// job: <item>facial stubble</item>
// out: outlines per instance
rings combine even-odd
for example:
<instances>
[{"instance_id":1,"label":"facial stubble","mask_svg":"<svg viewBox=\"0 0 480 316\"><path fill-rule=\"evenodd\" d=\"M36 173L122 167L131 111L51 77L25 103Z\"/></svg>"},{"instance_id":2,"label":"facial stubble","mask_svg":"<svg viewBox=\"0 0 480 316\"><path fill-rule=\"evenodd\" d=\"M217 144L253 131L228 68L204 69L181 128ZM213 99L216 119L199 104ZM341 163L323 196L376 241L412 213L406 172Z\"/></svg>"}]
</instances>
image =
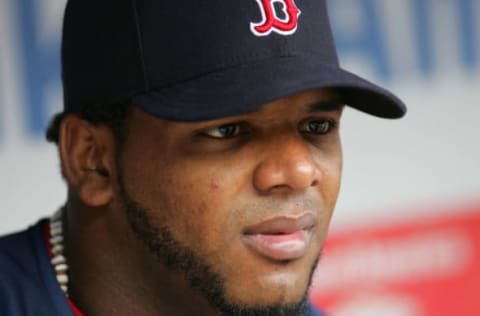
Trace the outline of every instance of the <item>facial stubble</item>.
<instances>
[{"instance_id":1,"label":"facial stubble","mask_svg":"<svg viewBox=\"0 0 480 316\"><path fill-rule=\"evenodd\" d=\"M198 291L218 311L218 315L233 316L298 316L307 315L308 309L307 293L310 286L313 274L319 259L319 255L311 268L308 285L301 299L297 302L288 304L280 302L274 305L262 306L243 306L229 302L226 298L226 280L191 249L183 244L175 238L169 228L164 225L156 225L149 215L151 211L144 207L130 196L126 190L122 176L119 180L120 196L130 226L139 240L160 263L169 269L183 274L192 289Z\"/></svg>"}]
</instances>

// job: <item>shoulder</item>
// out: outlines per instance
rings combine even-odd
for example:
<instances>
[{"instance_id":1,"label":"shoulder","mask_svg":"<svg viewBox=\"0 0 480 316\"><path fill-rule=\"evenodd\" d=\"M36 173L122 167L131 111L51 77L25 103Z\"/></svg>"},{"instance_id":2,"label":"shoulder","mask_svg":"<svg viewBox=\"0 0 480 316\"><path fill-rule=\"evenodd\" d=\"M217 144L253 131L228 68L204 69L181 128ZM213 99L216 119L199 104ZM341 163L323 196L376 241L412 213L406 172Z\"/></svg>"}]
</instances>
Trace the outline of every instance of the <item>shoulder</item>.
<instances>
[{"instance_id":1,"label":"shoulder","mask_svg":"<svg viewBox=\"0 0 480 316\"><path fill-rule=\"evenodd\" d=\"M31 229L9 235L0 237L0 275L2 276L2 280L13 280L18 278L20 280L26 277L31 277L38 280L38 271L36 271L36 261L35 250L32 244L30 234L31 236ZM2 282L2 289L7 286L6 282Z\"/></svg>"},{"instance_id":2,"label":"shoulder","mask_svg":"<svg viewBox=\"0 0 480 316\"><path fill-rule=\"evenodd\" d=\"M40 223L27 230L6 236L0 237L0 315L16 316L17 315L55 315L51 306L50 301L41 269L40 262L38 244L42 239Z\"/></svg>"},{"instance_id":3,"label":"shoulder","mask_svg":"<svg viewBox=\"0 0 480 316\"><path fill-rule=\"evenodd\" d=\"M39 282L38 263L38 251L35 239L42 239L41 221L39 223L26 230L5 236L0 237L0 274L6 277L30 277Z\"/></svg>"}]
</instances>

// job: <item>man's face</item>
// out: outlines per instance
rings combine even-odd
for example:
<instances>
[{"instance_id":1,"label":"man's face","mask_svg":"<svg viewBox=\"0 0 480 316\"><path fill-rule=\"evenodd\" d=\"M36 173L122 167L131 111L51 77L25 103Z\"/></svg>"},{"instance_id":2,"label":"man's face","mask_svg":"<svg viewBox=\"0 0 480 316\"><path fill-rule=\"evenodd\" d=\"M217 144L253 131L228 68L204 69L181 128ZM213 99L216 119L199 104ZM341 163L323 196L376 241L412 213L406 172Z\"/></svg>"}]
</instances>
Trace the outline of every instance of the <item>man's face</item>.
<instances>
[{"instance_id":1,"label":"man's face","mask_svg":"<svg viewBox=\"0 0 480 316\"><path fill-rule=\"evenodd\" d=\"M254 112L238 116L204 122L186 123L166 121L153 117L135 109L128 127L128 136L121 155L119 171L121 176L120 191L132 227L149 250L158 257L160 264L183 273L200 289L220 296L225 303L248 308L297 304L304 299L324 241L339 189L342 164L341 146L338 130L342 108L335 103L335 94L326 90L311 90L264 105ZM212 291L202 282L217 283ZM184 264L178 260L190 261Z\"/></svg>"}]
</instances>

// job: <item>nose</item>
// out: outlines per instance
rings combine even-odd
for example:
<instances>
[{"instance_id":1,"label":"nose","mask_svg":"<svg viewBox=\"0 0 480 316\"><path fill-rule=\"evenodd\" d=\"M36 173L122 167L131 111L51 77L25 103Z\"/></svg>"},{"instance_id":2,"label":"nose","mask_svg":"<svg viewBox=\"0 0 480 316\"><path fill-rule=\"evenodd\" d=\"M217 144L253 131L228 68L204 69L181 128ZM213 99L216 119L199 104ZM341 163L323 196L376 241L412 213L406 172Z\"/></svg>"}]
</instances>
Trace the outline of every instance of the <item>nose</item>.
<instances>
[{"instance_id":1,"label":"nose","mask_svg":"<svg viewBox=\"0 0 480 316\"><path fill-rule=\"evenodd\" d=\"M295 136L281 137L264 144L262 154L262 159L255 169L253 179L253 183L256 190L263 194L275 191L297 191L306 189L306 188L318 185L322 176L321 170L314 160L312 149L306 141L299 136Z\"/></svg>"}]
</instances>

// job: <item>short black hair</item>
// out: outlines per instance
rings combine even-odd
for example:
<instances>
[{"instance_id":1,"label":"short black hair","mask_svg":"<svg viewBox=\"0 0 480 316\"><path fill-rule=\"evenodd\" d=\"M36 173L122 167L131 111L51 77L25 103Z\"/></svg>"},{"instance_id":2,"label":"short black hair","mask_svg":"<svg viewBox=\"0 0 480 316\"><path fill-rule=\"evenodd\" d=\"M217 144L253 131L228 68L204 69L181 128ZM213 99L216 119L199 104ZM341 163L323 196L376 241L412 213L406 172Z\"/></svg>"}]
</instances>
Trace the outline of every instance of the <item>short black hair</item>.
<instances>
[{"instance_id":1,"label":"short black hair","mask_svg":"<svg viewBox=\"0 0 480 316\"><path fill-rule=\"evenodd\" d=\"M126 123L133 105L130 99L125 101L104 105L87 105L83 107L78 111L62 112L54 116L49 125L46 131L46 137L47 141L58 144L60 136L59 131L60 125L63 119L68 115L73 114L78 116L82 119L94 125L104 125L112 129L114 135L117 148L121 148L124 142L126 134L125 130L126 128Z\"/></svg>"}]
</instances>

